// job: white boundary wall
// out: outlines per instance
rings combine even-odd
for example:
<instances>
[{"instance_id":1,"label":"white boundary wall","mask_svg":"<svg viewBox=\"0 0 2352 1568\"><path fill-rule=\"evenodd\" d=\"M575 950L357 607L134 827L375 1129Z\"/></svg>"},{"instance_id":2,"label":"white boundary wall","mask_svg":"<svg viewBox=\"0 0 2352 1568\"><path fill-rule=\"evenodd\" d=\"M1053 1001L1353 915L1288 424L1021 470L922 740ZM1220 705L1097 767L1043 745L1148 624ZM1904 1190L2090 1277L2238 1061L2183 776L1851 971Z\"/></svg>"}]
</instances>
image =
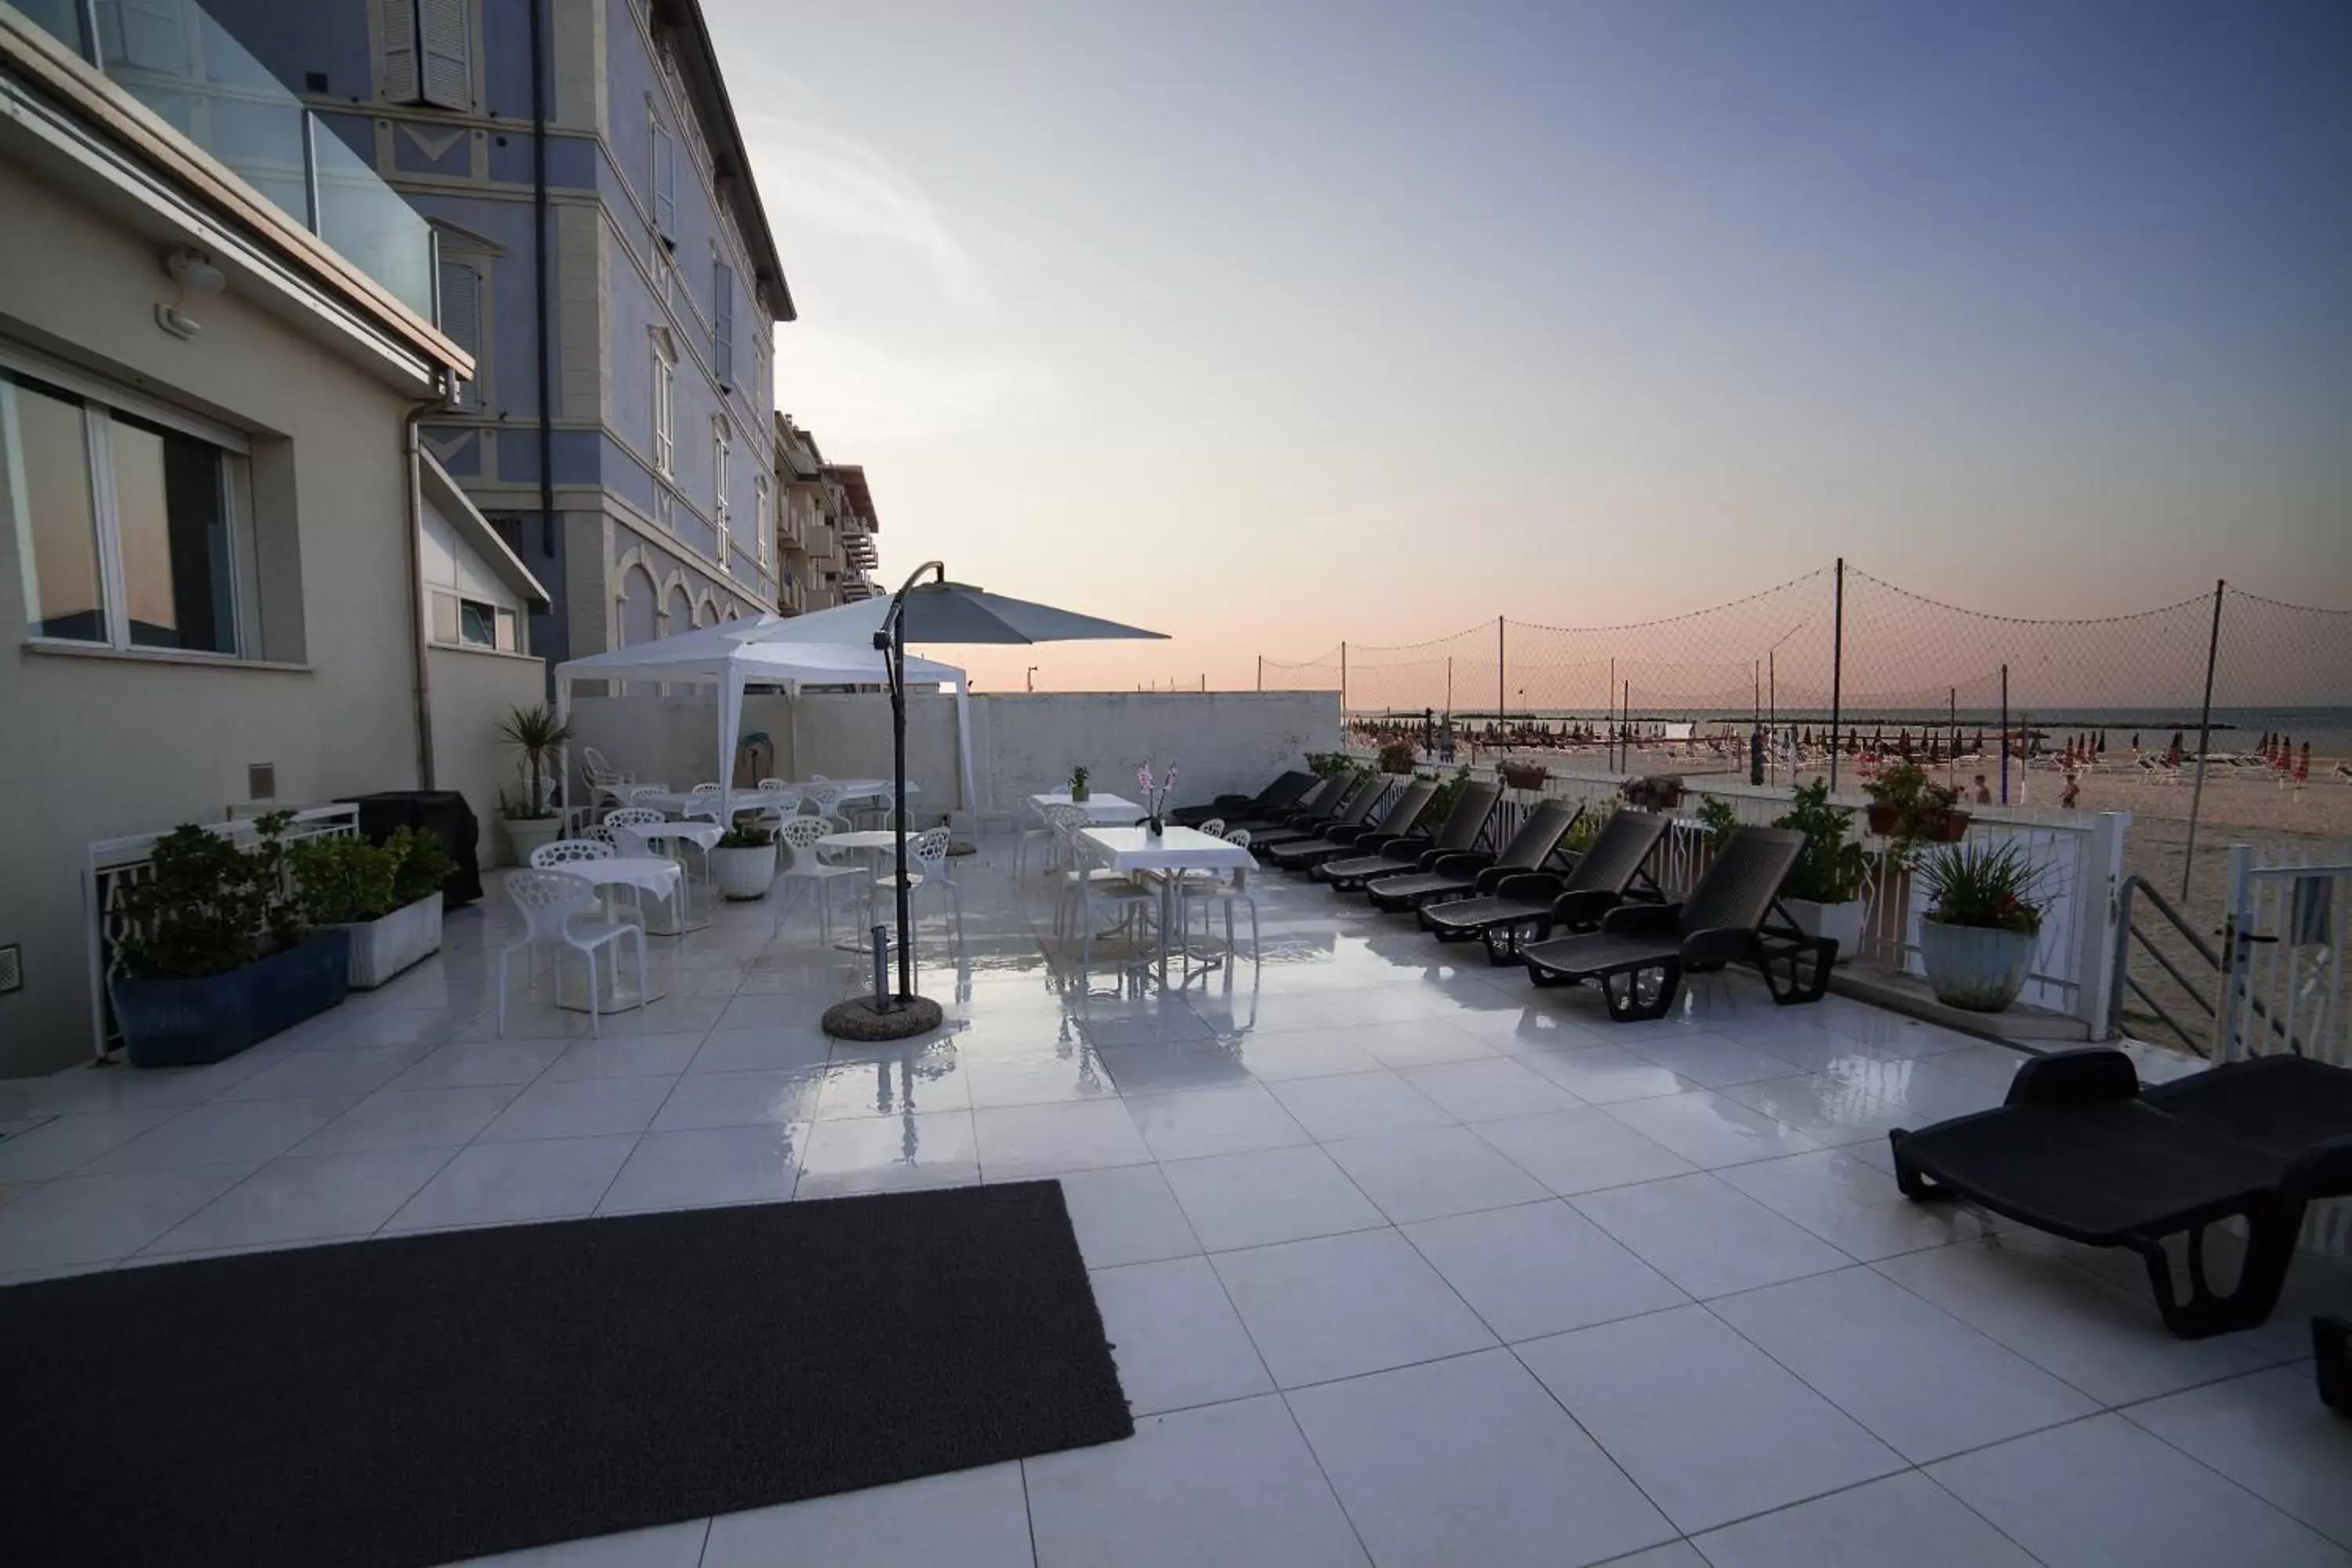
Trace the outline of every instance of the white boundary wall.
<instances>
[{"instance_id":1,"label":"white boundary wall","mask_svg":"<svg viewBox=\"0 0 2352 1568\"><path fill-rule=\"evenodd\" d=\"M913 820L1022 812L1026 795L1061 788L1074 764L1088 766L1096 790L1135 798L1135 768L1148 760L1158 772L1181 766L1174 804L1205 801L1223 792L1255 792L1283 769L1302 766L1306 752L1339 750L1338 694L1327 692L1108 693L976 694L969 701L975 801L962 798L952 695L919 693L909 699L908 776L919 787ZM835 777L887 776L891 770L889 708L882 692L807 692L798 698L747 693L741 731L770 736L774 775L801 781L816 772ZM681 688L676 696L580 697L572 714L583 742L595 746L614 768L682 790L715 778L716 720L709 690Z\"/></svg>"}]
</instances>

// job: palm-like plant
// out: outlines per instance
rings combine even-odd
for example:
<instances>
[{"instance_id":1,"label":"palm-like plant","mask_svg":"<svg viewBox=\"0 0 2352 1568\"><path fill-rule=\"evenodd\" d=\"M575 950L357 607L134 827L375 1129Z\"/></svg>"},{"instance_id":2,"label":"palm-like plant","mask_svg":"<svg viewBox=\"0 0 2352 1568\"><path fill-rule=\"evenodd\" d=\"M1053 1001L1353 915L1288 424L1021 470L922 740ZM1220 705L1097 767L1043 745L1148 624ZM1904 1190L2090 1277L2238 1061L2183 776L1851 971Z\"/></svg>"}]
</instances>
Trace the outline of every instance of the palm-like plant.
<instances>
[{"instance_id":1,"label":"palm-like plant","mask_svg":"<svg viewBox=\"0 0 2352 1568\"><path fill-rule=\"evenodd\" d=\"M525 816L538 816L545 814L547 797L545 786L552 757L573 739L576 731L544 703L513 710L498 726L499 736L522 751L529 789Z\"/></svg>"}]
</instances>

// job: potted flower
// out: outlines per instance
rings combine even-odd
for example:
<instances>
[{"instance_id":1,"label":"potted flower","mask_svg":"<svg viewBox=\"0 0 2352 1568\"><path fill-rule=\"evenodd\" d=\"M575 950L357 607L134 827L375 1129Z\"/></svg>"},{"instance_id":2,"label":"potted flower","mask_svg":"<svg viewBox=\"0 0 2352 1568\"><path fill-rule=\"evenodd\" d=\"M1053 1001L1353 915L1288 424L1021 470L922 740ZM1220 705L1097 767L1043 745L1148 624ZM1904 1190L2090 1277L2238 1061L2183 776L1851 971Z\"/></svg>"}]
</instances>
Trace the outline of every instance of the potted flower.
<instances>
[{"instance_id":1,"label":"potted flower","mask_svg":"<svg viewBox=\"0 0 2352 1568\"><path fill-rule=\"evenodd\" d=\"M1139 767L1137 775L1146 816L1144 824L1148 836L1154 838L1161 837L1164 831L1164 810L1181 770L1172 764L1164 777L1156 782L1148 760Z\"/></svg>"},{"instance_id":2,"label":"potted flower","mask_svg":"<svg viewBox=\"0 0 2352 1568\"><path fill-rule=\"evenodd\" d=\"M1415 750L1409 742L1401 739L1390 741L1381 745L1378 753L1378 765L1383 773L1402 775L1412 773L1415 761Z\"/></svg>"},{"instance_id":3,"label":"potted flower","mask_svg":"<svg viewBox=\"0 0 2352 1568\"><path fill-rule=\"evenodd\" d=\"M497 725L499 736L522 752L517 769L522 785L519 791L500 791L499 805L516 861L527 865L533 851L560 836L562 818L552 805L560 750L574 739L574 731L543 703L515 710Z\"/></svg>"},{"instance_id":4,"label":"potted flower","mask_svg":"<svg viewBox=\"0 0 2352 1568\"><path fill-rule=\"evenodd\" d=\"M274 811L254 820L259 842L245 848L226 834L187 824L155 841L147 878L121 883L115 961L108 989L131 1063L142 1068L216 1063L344 999L348 990L350 935L339 930L304 933L281 839L294 814Z\"/></svg>"},{"instance_id":5,"label":"potted flower","mask_svg":"<svg viewBox=\"0 0 2352 1568\"><path fill-rule=\"evenodd\" d=\"M1866 818L1871 832L1895 839L1905 848L1921 843L1955 843L1960 840L1970 818L1968 813L1955 809L1960 797L1957 789L1933 781L1920 765L1906 762L1887 768L1864 786L1870 801Z\"/></svg>"},{"instance_id":6,"label":"potted flower","mask_svg":"<svg viewBox=\"0 0 2352 1568\"><path fill-rule=\"evenodd\" d=\"M731 901L752 901L765 897L774 882L777 870L777 847L773 834L756 825L740 822L729 827L717 841L709 855L720 895Z\"/></svg>"},{"instance_id":7,"label":"potted flower","mask_svg":"<svg viewBox=\"0 0 2352 1568\"><path fill-rule=\"evenodd\" d=\"M1637 808L1656 811L1672 810L1680 804L1685 789L1684 779L1678 774L1654 774L1630 779L1620 786L1620 794L1626 803Z\"/></svg>"},{"instance_id":8,"label":"potted flower","mask_svg":"<svg viewBox=\"0 0 2352 1568\"><path fill-rule=\"evenodd\" d=\"M1516 790L1540 791L1546 786L1549 773L1546 766L1535 763L1505 762L1500 766L1499 772L1506 786Z\"/></svg>"},{"instance_id":9,"label":"potted flower","mask_svg":"<svg viewBox=\"0 0 2352 1568\"><path fill-rule=\"evenodd\" d=\"M1937 851L1916 872L1930 902L1920 926L1921 958L1929 984L1940 1002L1972 1011L1999 1012L2012 1004L2021 991L2036 946L2044 910L2037 895L2042 869L2028 859L2020 844L2013 840L1991 847L1965 843Z\"/></svg>"},{"instance_id":10,"label":"potted flower","mask_svg":"<svg viewBox=\"0 0 2352 1568\"><path fill-rule=\"evenodd\" d=\"M1090 799L1089 783L1090 772L1087 766L1076 765L1072 768L1068 786L1069 798L1073 804L1084 804Z\"/></svg>"},{"instance_id":11,"label":"potted flower","mask_svg":"<svg viewBox=\"0 0 2352 1568\"><path fill-rule=\"evenodd\" d=\"M349 936L348 979L352 989L375 988L440 948L442 941L442 887L451 865L436 834L403 826L380 845L357 837L319 837L292 845L287 852L305 923L311 931L341 930Z\"/></svg>"},{"instance_id":12,"label":"potted flower","mask_svg":"<svg viewBox=\"0 0 2352 1568\"><path fill-rule=\"evenodd\" d=\"M1825 777L1796 787L1791 809L1775 820L1773 826L1805 833L1807 844L1783 887L1781 903L1795 925L1809 935L1836 940L1836 963L1850 963L1861 944L1865 912L1861 895L1868 867L1862 847L1852 836L1852 810L1831 805Z\"/></svg>"}]
</instances>

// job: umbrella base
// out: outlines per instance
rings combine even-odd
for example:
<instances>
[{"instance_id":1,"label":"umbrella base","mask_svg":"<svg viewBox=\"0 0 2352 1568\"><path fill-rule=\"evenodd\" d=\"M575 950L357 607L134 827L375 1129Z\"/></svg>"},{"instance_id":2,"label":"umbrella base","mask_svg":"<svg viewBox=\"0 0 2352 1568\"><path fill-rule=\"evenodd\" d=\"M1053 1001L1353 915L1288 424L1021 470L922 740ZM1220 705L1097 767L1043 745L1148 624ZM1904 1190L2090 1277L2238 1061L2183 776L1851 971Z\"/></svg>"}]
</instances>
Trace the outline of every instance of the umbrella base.
<instances>
[{"instance_id":1,"label":"umbrella base","mask_svg":"<svg viewBox=\"0 0 2352 1568\"><path fill-rule=\"evenodd\" d=\"M883 1041L907 1038L939 1028L943 1021L943 1010L936 1001L918 995L897 997L897 1005L886 1012L878 1009L871 996L854 997L829 1007L823 1016L822 1027L828 1036L859 1041Z\"/></svg>"}]
</instances>

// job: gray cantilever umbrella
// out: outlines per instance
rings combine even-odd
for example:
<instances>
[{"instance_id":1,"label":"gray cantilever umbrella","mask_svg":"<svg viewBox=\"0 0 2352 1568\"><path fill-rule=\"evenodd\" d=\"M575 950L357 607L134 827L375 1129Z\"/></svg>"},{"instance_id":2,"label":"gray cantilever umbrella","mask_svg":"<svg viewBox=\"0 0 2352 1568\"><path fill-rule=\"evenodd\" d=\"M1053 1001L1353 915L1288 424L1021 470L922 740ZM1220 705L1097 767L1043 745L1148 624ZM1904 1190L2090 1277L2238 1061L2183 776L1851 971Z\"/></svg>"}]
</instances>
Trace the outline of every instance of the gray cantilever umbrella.
<instances>
[{"instance_id":1,"label":"gray cantilever umbrella","mask_svg":"<svg viewBox=\"0 0 2352 1568\"><path fill-rule=\"evenodd\" d=\"M893 714L895 802L906 798L906 717L904 665L906 644L1014 644L1049 641L1165 637L1162 634L1001 595L947 580L943 563L933 560L918 569L888 601L882 603L872 634L872 646L886 653ZM898 984L895 995L877 999L875 1011L900 1015L918 998L914 995L904 811L893 812L897 830L896 926L898 947ZM845 621L852 609L862 618L867 612L861 605L820 614Z\"/></svg>"}]
</instances>

